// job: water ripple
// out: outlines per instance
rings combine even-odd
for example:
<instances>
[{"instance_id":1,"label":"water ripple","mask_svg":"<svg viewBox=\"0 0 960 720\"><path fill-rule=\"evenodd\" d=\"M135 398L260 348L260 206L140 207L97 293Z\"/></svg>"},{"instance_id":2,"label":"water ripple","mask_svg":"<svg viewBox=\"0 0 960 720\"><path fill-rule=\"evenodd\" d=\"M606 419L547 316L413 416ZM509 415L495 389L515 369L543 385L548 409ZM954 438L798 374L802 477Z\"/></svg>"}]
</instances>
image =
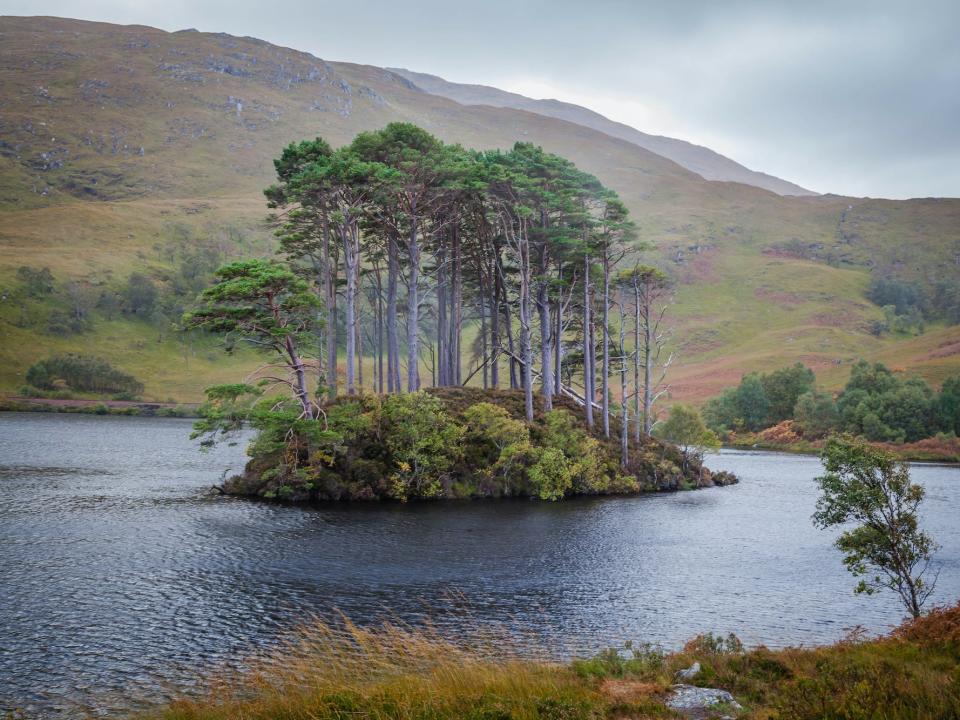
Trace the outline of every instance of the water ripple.
<instances>
[{"instance_id":1,"label":"water ripple","mask_svg":"<svg viewBox=\"0 0 960 720\"><path fill-rule=\"evenodd\" d=\"M893 599L856 597L829 535L813 529L815 459L764 453L727 452L711 459L711 466L740 473L742 485L683 494L585 500L554 504L518 501L435 504L288 507L209 496L207 489L244 460L240 446L201 454L188 438L190 422L172 419L0 414L0 711L20 707L49 716L81 716L91 708L105 714L197 684L198 669L235 661L247 650L268 646L309 616L342 610L361 623L389 616L410 623L427 621L454 632L464 621L465 606L472 624L502 623L519 634L536 637L562 655L583 654L630 638L677 646L699 631L737 632L746 642L775 646L832 642L857 623L879 632L897 622L900 615ZM960 532L952 511L960 499L960 469L918 465L913 473L930 490L924 520L942 546L939 601L960 595Z\"/></svg>"}]
</instances>

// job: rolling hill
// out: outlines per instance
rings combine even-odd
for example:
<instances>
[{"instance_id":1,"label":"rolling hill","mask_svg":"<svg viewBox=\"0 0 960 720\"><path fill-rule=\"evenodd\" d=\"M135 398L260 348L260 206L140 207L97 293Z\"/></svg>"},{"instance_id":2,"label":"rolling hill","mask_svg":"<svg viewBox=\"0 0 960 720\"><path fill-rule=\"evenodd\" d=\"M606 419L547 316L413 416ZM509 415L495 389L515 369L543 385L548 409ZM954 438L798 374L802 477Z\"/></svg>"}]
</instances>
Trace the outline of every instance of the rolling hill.
<instances>
[{"instance_id":1,"label":"rolling hill","mask_svg":"<svg viewBox=\"0 0 960 720\"><path fill-rule=\"evenodd\" d=\"M413 121L446 141L473 147L508 147L520 139L566 156L621 193L658 258L680 281L672 314L679 357L672 373L675 398L700 400L747 372L802 360L821 372L829 385L843 382L849 362L863 355L919 372L936 382L960 367L960 328L933 324L920 336L870 334L869 327L883 312L864 297L871 271L892 272L928 283L960 273L960 199L883 200L776 193L748 183L712 180L630 134L602 127L583 113L549 113L542 107L475 105L430 92L401 74L383 68L328 61L252 38L48 18L0 18L0 368L0 391L15 391L32 361L58 350L108 355L146 382L148 397L193 401L210 381L234 379L255 361L246 355L225 356L211 345L187 345L169 337L151 320L93 310L88 331L74 335L48 331L46 319L56 304L120 286L131 273L146 273L162 285L172 283L196 247L212 248L221 256L268 253L273 243L261 191L272 180L272 160L288 142L321 135L335 145L394 120ZM16 272L21 267L49 267L60 289L58 298L25 299Z\"/></svg>"}]
</instances>

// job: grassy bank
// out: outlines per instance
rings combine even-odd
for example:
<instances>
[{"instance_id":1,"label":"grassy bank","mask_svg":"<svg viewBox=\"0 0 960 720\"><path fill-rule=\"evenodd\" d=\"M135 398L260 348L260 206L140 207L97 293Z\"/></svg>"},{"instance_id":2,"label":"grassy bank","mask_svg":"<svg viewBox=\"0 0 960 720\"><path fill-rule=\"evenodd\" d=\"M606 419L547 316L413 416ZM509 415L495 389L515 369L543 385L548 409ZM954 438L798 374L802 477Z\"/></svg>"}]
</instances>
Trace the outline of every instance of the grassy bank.
<instances>
[{"instance_id":1,"label":"grassy bank","mask_svg":"<svg viewBox=\"0 0 960 720\"><path fill-rule=\"evenodd\" d=\"M811 440L802 437L793 430L792 423L789 421L755 433L731 433L724 439L724 446L732 448L750 450L769 450L802 454L820 454L826 439ZM955 463L960 463L960 438L945 435L938 436L908 443L872 442L873 446L887 451L905 461Z\"/></svg>"},{"instance_id":2,"label":"grassy bank","mask_svg":"<svg viewBox=\"0 0 960 720\"><path fill-rule=\"evenodd\" d=\"M703 717L734 716L759 720L790 720L884 718L889 720L957 717L960 712L960 605L903 625L888 636L867 641L856 634L834 645L814 649L743 650L734 639L700 635L678 653L666 654L647 647L611 650L590 659L561 664L538 658L529 648L515 652L516 645L494 630L455 641L434 632L386 626L368 630L346 623L336 627L318 622L302 630L285 648L252 661L250 674L221 674L201 697L181 698L139 716L159 720L268 719L341 720L349 718L518 720L681 717L666 705L676 671L699 661L702 669L692 684L729 690L744 708L719 707Z\"/></svg>"},{"instance_id":3,"label":"grassy bank","mask_svg":"<svg viewBox=\"0 0 960 720\"><path fill-rule=\"evenodd\" d=\"M15 397L0 397L0 411L15 412L62 413L77 414L110 415L148 417L164 417L193 418L197 417L197 405L181 405L173 403L155 403L144 401L78 400L63 400L43 398Z\"/></svg>"}]
</instances>

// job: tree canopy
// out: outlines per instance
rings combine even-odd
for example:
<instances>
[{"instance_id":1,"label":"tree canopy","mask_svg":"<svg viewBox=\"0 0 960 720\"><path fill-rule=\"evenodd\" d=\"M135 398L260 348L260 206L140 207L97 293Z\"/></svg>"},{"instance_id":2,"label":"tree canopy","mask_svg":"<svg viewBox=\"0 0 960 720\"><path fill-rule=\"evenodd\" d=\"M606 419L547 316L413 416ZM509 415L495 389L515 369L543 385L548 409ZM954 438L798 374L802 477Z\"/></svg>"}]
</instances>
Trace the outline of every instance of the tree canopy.
<instances>
[{"instance_id":1,"label":"tree canopy","mask_svg":"<svg viewBox=\"0 0 960 720\"><path fill-rule=\"evenodd\" d=\"M837 538L836 545L844 555L844 564L853 575L862 578L855 589L857 593L872 594L883 588L895 591L912 617L918 617L924 604L934 589L936 578L929 574L931 559L937 547L932 538L919 527L918 508L925 495L923 487L911 481L907 464L859 439L846 437L829 439L821 455L826 473L816 479L821 491L813 519L817 526L823 528L853 524Z\"/></svg>"}]
</instances>

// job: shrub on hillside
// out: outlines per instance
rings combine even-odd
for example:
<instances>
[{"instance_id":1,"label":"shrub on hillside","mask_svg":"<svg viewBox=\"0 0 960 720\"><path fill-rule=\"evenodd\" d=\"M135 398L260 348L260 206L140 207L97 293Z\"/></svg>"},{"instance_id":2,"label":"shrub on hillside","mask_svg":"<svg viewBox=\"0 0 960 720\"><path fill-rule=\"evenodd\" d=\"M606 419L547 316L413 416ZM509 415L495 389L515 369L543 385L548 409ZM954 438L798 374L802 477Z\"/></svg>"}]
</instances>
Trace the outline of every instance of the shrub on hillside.
<instances>
[{"instance_id":1,"label":"shrub on hillside","mask_svg":"<svg viewBox=\"0 0 960 720\"><path fill-rule=\"evenodd\" d=\"M132 376L113 367L105 360L89 356L68 354L54 356L37 362L27 370L26 379L29 385L44 390L55 390L62 384L75 391L102 393L124 393L133 398L143 392L144 385Z\"/></svg>"},{"instance_id":2,"label":"shrub on hillside","mask_svg":"<svg viewBox=\"0 0 960 720\"><path fill-rule=\"evenodd\" d=\"M133 273L129 277L122 293L124 312L143 317L149 317L153 311L158 299L159 294L156 286L150 278L141 273Z\"/></svg>"},{"instance_id":3,"label":"shrub on hillside","mask_svg":"<svg viewBox=\"0 0 960 720\"><path fill-rule=\"evenodd\" d=\"M930 436L936 432L936 398L931 388L922 378L916 377L901 378L880 363L871 364L861 360L853 366L849 381L837 400L837 406L843 430L877 441L911 442Z\"/></svg>"},{"instance_id":4,"label":"shrub on hillside","mask_svg":"<svg viewBox=\"0 0 960 720\"><path fill-rule=\"evenodd\" d=\"M463 414L466 423L465 462L477 470L479 487L483 493L511 495L523 480L529 460L534 451L527 426L524 422L512 418L506 409L489 402L480 402L467 408Z\"/></svg>"},{"instance_id":5,"label":"shrub on hillside","mask_svg":"<svg viewBox=\"0 0 960 720\"><path fill-rule=\"evenodd\" d=\"M24 290L29 297L40 298L52 294L55 288L55 280L48 266L40 269L27 266L19 266L16 272L17 277L23 285Z\"/></svg>"}]
</instances>

